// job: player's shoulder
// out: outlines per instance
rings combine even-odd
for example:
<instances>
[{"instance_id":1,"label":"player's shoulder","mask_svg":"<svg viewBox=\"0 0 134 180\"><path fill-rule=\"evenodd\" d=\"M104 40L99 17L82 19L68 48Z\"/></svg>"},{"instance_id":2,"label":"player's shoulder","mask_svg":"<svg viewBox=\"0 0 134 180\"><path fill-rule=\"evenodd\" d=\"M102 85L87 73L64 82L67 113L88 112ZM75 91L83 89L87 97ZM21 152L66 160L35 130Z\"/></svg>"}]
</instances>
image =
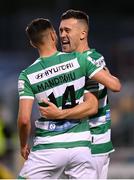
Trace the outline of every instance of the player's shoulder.
<instances>
[{"instance_id":1,"label":"player's shoulder","mask_svg":"<svg viewBox=\"0 0 134 180\"><path fill-rule=\"evenodd\" d=\"M88 55L86 56L88 56L94 59L94 60L98 60L99 58L103 58L104 59L103 55L99 52L97 51L95 50L97 49L90 49L84 52L84 53Z\"/></svg>"},{"instance_id":2,"label":"player's shoulder","mask_svg":"<svg viewBox=\"0 0 134 180\"><path fill-rule=\"evenodd\" d=\"M31 64L21 71L20 76L23 75L25 76L34 72L35 70L36 68L37 70L38 63L42 60L39 58L35 60L34 63Z\"/></svg>"},{"instance_id":3,"label":"player's shoulder","mask_svg":"<svg viewBox=\"0 0 134 180\"><path fill-rule=\"evenodd\" d=\"M83 53L87 55L89 59L91 59L92 62L93 60L96 65L105 66L106 65L105 60L103 55L97 51L95 50L97 49L90 49L86 51Z\"/></svg>"}]
</instances>

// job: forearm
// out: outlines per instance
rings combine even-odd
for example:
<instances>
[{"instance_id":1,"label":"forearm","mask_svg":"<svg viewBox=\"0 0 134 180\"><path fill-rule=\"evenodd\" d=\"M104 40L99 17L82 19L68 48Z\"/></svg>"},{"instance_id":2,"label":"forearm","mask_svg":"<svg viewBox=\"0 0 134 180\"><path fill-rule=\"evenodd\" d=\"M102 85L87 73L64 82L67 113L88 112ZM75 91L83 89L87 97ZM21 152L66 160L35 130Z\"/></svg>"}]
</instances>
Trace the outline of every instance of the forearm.
<instances>
[{"instance_id":1,"label":"forearm","mask_svg":"<svg viewBox=\"0 0 134 180\"><path fill-rule=\"evenodd\" d=\"M121 88L121 84L118 78L112 75L107 67L102 68L107 72L108 75L109 73L109 77L110 75L113 79L113 83L114 87L111 86L111 90L114 92L119 92ZM109 83L112 84L112 82Z\"/></svg>"},{"instance_id":2,"label":"forearm","mask_svg":"<svg viewBox=\"0 0 134 180\"><path fill-rule=\"evenodd\" d=\"M114 80L112 81L115 81L115 86L110 88L112 89L111 90L114 92L120 92L121 88L121 84L119 80L119 79L114 76L112 76Z\"/></svg>"},{"instance_id":3,"label":"forearm","mask_svg":"<svg viewBox=\"0 0 134 180\"><path fill-rule=\"evenodd\" d=\"M71 119L69 118L75 119L79 119L84 118L88 116L91 116L97 113L98 109L98 100L95 95L94 95L91 93L85 93L87 94L83 97L85 97L85 101L82 103L72 108L68 109L61 110L61 113L59 113L59 117L57 118L62 119Z\"/></svg>"},{"instance_id":4,"label":"forearm","mask_svg":"<svg viewBox=\"0 0 134 180\"><path fill-rule=\"evenodd\" d=\"M23 147L27 144L29 137L31 129L31 120L30 122L32 109L33 100L29 99L21 99L19 102L19 106L18 117L17 122L19 134L20 142L21 147Z\"/></svg>"},{"instance_id":5,"label":"forearm","mask_svg":"<svg viewBox=\"0 0 134 180\"><path fill-rule=\"evenodd\" d=\"M21 147L25 147L28 142L29 136L30 136L31 126L30 124L22 124L20 125L19 123L18 127L19 133L20 145Z\"/></svg>"},{"instance_id":6,"label":"forearm","mask_svg":"<svg viewBox=\"0 0 134 180\"><path fill-rule=\"evenodd\" d=\"M106 70L102 70L100 71L93 76L92 79L93 79L102 84L111 90L115 92L119 92L121 89L121 84L118 78L117 78L113 76L108 72L104 71Z\"/></svg>"},{"instance_id":7,"label":"forearm","mask_svg":"<svg viewBox=\"0 0 134 180\"><path fill-rule=\"evenodd\" d=\"M58 108L52 103L45 100L42 101L49 105L46 107L41 107L40 105L39 109L42 117L44 117L48 119L66 119L80 119L89 116L91 116L97 113L98 107L98 100L96 96L94 94L90 93L86 93L86 95L84 95L84 102L72 108L68 109L64 109L62 110Z\"/></svg>"},{"instance_id":8,"label":"forearm","mask_svg":"<svg viewBox=\"0 0 134 180\"><path fill-rule=\"evenodd\" d=\"M62 118L68 119L72 118L73 119L81 119L86 117L91 116L97 113L97 109L95 107L91 107L91 104L87 102L84 102L80 104L73 108L69 109L62 110L62 116L59 118L63 117Z\"/></svg>"}]
</instances>

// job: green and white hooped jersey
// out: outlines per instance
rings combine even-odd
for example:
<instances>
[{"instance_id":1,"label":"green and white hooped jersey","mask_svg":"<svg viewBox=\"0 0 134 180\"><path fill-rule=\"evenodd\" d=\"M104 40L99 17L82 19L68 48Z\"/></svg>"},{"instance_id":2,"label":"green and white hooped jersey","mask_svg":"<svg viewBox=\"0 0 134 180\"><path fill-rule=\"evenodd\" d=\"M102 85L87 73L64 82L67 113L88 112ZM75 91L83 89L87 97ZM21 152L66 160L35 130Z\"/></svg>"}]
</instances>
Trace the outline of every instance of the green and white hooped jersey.
<instances>
[{"instance_id":1,"label":"green and white hooped jersey","mask_svg":"<svg viewBox=\"0 0 134 180\"><path fill-rule=\"evenodd\" d=\"M97 92L99 101L99 106L98 113L90 118L89 120L90 130L92 137L92 141L91 150L92 154L96 155L103 154L107 154L114 151L112 142L111 141L111 118L109 102L108 101L107 88L102 85L103 84L97 83L96 85L95 81L88 79L86 83L86 89L91 92ZM94 49L92 49L85 52L92 60L98 66L102 66L102 68L106 66L105 61L103 56Z\"/></svg>"},{"instance_id":2,"label":"green and white hooped jersey","mask_svg":"<svg viewBox=\"0 0 134 180\"><path fill-rule=\"evenodd\" d=\"M83 98L85 82L85 76L91 77L97 72L103 68L97 67L88 57L88 56L83 54L77 53L66 53L58 52L53 55L47 58L39 58L30 66L21 73L19 77L18 87L20 99L28 98L32 99L36 98L40 105L42 97L48 99L62 109L73 107L79 103L83 102ZM50 119L48 120L41 118L35 121L36 131L34 142L33 150L55 148L67 148L85 146L90 146L91 136L89 132L88 121L86 120L65 120L55 121Z\"/></svg>"}]
</instances>

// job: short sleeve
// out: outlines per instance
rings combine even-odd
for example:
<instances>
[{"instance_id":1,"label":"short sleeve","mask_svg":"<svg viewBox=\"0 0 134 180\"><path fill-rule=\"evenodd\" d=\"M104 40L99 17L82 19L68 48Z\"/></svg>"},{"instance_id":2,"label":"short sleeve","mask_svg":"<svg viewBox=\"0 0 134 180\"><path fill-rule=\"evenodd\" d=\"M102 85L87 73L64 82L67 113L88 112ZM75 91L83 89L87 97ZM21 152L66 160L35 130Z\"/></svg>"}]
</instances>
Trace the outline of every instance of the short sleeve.
<instances>
[{"instance_id":1,"label":"short sleeve","mask_svg":"<svg viewBox=\"0 0 134 180\"><path fill-rule=\"evenodd\" d=\"M34 94L32 90L31 85L28 79L25 71L22 71L22 72L19 77L18 80L18 91L20 99L34 99Z\"/></svg>"},{"instance_id":2,"label":"short sleeve","mask_svg":"<svg viewBox=\"0 0 134 180\"><path fill-rule=\"evenodd\" d=\"M86 76L90 78L90 79L98 72L103 69L103 66L97 65L96 64L94 60L95 59L93 59L87 55L84 54L86 63Z\"/></svg>"}]
</instances>

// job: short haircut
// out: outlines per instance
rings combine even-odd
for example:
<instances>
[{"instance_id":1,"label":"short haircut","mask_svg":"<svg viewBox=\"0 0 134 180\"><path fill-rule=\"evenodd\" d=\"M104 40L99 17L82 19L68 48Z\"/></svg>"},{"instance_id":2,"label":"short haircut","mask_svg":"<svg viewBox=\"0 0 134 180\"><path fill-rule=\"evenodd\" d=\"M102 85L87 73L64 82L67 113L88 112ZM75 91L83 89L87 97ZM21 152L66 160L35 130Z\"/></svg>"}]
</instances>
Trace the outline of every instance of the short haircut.
<instances>
[{"instance_id":1,"label":"short haircut","mask_svg":"<svg viewBox=\"0 0 134 180\"><path fill-rule=\"evenodd\" d=\"M88 24L86 25L89 26L89 17L85 12L78 10L68 9L70 10L68 10L62 14L61 19L62 20L73 18L78 20L82 20L86 22L84 23Z\"/></svg>"},{"instance_id":2,"label":"short haircut","mask_svg":"<svg viewBox=\"0 0 134 180\"><path fill-rule=\"evenodd\" d=\"M49 29L53 29L53 27L50 21L50 20L42 18L38 18L33 20L32 20L30 24L26 27L26 33L29 39L32 43L36 45L37 44L42 43L42 39L45 34L45 32Z\"/></svg>"}]
</instances>

